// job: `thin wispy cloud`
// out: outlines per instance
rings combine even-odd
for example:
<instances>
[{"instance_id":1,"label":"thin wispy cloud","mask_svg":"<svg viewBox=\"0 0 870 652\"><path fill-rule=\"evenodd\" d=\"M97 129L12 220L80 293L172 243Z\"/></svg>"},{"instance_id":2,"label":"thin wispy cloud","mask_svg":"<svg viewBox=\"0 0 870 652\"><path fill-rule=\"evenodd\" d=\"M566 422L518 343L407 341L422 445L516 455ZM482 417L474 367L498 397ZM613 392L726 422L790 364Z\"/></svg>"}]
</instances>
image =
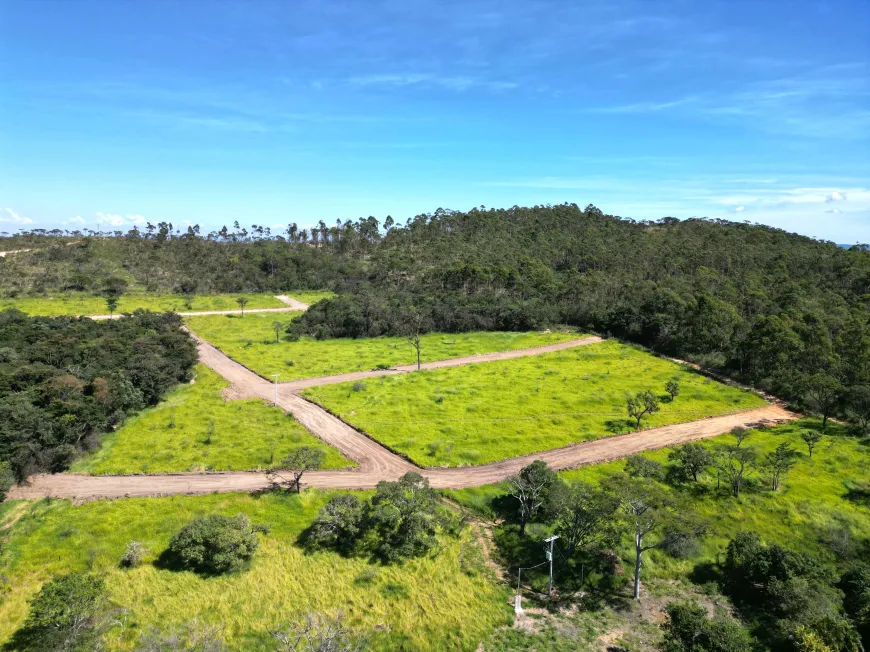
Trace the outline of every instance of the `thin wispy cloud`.
<instances>
[{"instance_id":1,"label":"thin wispy cloud","mask_svg":"<svg viewBox=\"0 0 870 652\"><path fill-rule=\"evenodd\" d=\"M0 211L0 222L5 223L19 224L22 225L33 224L34 220L29 217L23 216L16 212L10 208L2 208Z\"/></svg>"},{"instance_id":2,"label":"thin wispy cloud","mask_svg":"<svg viewBox=\"0 0 870 652\"><path fill-rule=\"evenodd\" d=\"M427 73L392 73L388 74L375 74L351 77L347 80L351 85L362 87L384 87L391 88L413 86L422 86L437 87L453 91L466 91L473 88L483 88L496 91L513 89L519 87L518 83L509 81L489 80L466 76L445 76Z\"/></svg>"}]
</instances>

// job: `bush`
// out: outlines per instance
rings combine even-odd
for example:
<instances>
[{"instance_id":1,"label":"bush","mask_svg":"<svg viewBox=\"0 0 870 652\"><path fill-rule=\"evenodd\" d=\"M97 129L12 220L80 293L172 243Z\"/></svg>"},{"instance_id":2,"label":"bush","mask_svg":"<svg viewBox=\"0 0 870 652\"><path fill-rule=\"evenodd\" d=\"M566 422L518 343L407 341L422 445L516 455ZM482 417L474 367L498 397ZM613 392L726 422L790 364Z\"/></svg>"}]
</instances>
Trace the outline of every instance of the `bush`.
<instances>
[{"instance_id":1,"label":"bush","mask_svg":"<svg viewBox=\"0 0 870 652\"><path fill-rule=\"evenodd\" d=\"M147 551L142 543L136 540L128 542L120 561L120 566L124 568L137 568L141 563L143 558Z\"/></svg>"},{"instance_id":2,"label":"bush","mask_svg":"<svg viewBox=\"0 0 870 652\"><path fill-rule=\"evenodd\" d=\"M31 601L29 614L23 626L13 637L7 649L35 651L70 650L92 650L98 647L99 638L106 625L105 608L107 603L105 584L103 578L84 572L77 572L55 577L45 584Z\"/></svg>"},{"instance_id":3,"label":"bush","mask_svg":"<svg viewBox=\"0 0 870 652\"><path fill-rule=\"evenodd\" d=\"M340 551L347 553L351 551L364 528L367 514L367 506L355 494L341 494L332 497L329 501L321 510L309 530L308 538L311 543L315 545L335 548Z\"/></svg>"},{"instance_id":4,"label":"bush","mask_svg":"<svg viewBox=\"0 0 870 652\"><path fill-rule=\"evenodd\" d=\"M248 517L244 514L233 517L214 514L194 520L173 536L167 551L172 565L204 574L221 574L240 570L250 561L260 544L256 533L268 531L265 527L252 525Z\"/></svg>"},{"instance_id":5,"label":"bush","mask_svg":"<svg viewBox=\"0 0 870 652\"><path fill-rule=\"evenodd\" d=\"M665 635L662 649L666 652L748 652L754 648L747 631L734 620L718 619L712 620L708 618L704 608L694 603L672 603L665 607L670 621L664 625Z\"/></svg>"},{"instance_id":6,"label":"bush","mask_svg":"<svg viewBox=\"0 0 870 652\"><path fill-rule=\"evenodd\" d=\"M664 477L664 470L661 464L642 455L637 454L626 458L625 471L630 477L637 478L649 478L661 481Z\"/></svg>"}]
</instances>

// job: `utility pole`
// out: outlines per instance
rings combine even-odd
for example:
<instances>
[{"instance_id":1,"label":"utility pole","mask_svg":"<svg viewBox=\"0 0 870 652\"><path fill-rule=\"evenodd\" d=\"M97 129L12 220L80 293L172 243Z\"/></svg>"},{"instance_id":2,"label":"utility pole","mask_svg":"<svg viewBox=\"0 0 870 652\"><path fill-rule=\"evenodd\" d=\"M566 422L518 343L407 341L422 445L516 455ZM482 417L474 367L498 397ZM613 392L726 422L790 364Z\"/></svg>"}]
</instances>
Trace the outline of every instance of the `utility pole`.
<instances>
[{"instance_id":1,"label":"utility pole","mask_svg":"<svg viewBox=\"0 0 870 652\"><path fill-rule=\"evenodd\" d=\"M274 405L277 406L278 398L278 378L281 374L272 374L272 377L275 379L274 384Z\"/></svg>"},{"instance_id":2,"label":"utility pole","mask_svg":"<svg viewBox=\"0 0 870 652\"><path fill-rule=\"evenodd\" d=\"M553 588L553 545L555 540L559 538L558 536L554 535L544 540L547 543L549 543L549 550L546 551L546 557L549 562L549 587L548 596L552 596Z\"/></svg>"}]
</instances>

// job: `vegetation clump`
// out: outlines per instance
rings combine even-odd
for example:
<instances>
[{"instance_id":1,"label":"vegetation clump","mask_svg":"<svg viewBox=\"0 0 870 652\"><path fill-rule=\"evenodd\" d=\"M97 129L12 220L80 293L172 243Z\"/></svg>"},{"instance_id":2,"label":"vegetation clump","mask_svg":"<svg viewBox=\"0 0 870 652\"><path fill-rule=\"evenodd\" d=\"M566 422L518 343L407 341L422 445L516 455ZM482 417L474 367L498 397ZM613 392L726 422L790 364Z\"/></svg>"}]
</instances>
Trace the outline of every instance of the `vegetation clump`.
<instances>
[{"instance_id":1,"label":"vegetation clump","mask_svg":"<svg viewBox=\"0 0 870 652\"><path fill-rule=\"evenodd\" d=\"M64 651L82 651L98 649L100 638L107 625L107 606L108 602L105 581L102 577L85 572L74 572L56 576L47 582L30 602L29 613L21 629L16 632L7 649L21 650L29 652Z\"/></svg>"},{"instance_id":2,"label":"vegetation clump","mask_svg":"<svg viewBox=\"0 0 870 652\"><path fill-rule=\"evenodd\" d=\"M396 482L383 481L378 483L374 494L366 504L355 496L343 495L334 497L323 507L309 530L308 541L315 546L336 549L346 554L369 553L387 563L392 563L425 555L435 547L437 532L451 528L451 518L440 505L437 493L430 488L428 480L415 472L408 472Z\"/></svg>"},{"instance_id":3,"label":"vegetation clump","mask_svg":"<svg viewBox=\"0 0 870 652\"><path fill-rule=\"evenodd\" d=\"M179 568L209 575L217 575L241 570L251 560L259 545L258 533L268 532L268 527L259 525L252 525L248 517L243 514L233 517L217 514L213 514L193 520L172 537L167 552L171 563Z\"/></svg>"}]
</instances>

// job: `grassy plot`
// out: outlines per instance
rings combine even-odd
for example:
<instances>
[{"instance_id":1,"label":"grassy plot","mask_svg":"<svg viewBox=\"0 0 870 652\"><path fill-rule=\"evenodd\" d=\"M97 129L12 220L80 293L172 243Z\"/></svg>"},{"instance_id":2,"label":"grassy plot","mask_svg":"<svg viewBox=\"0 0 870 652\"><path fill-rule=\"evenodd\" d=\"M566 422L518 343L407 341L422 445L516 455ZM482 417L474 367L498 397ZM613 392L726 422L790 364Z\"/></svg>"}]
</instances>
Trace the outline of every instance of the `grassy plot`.
<instances>
[{"instance_id":1,"label":"grassy plot","mask_svg":"<svg viewBox=\"0 0 870 652\"><path fill-rule=\"evenodd\" d=\"M296 622L307 612L335 613L343 610L348 625L372 634L375 650L473 650L492 628L511 622L506 592L489 579L484 567L463 561L476 544L469 530L459 538L443 537L435 555L388 568L329 552L306 553L296 542L330 494L307 490L303 495L272 493L255 496L237 494L89 502L75 507L70 501L43 501L26 504L27 513L0 537L7 538L0 555L0 576L4 577L0 601L0 643L8 639L26 616L26 602L53 574L89 568L105 575L112 601L128 611L108 634L108 647L112 650L134 649L142 633L154 627L164 631L193 620L220 627L230 649L275 650L267 631L287 621ZM249 571L207 579L192 573L159 569L151 563L166 547L171 536L192 518L209 513L247 514L253 522L271 525L271 532L264 537ZM131 570L119 570L118 563L127 542L136 539L151 551L141 567Z\"/></svg>"},{"instance_id":2,"label":"grassy plot","mask_svg":"<svg viewBox=\"0 0 870 652\"><path fill-rule=\"evenodd\" d=\"M318 340L306 337L294 342L287 341L280 335L278 343L272 326L275 321L287 322L293 317L286 315L276 316L268 314L246 315L243 319L233 316L190 317L185 321L192 330L231 357L265 377L275 373L281 373L280 381L284 381L386 367L416 362L416 352L406 339L399 337ZM578 334L565 332L537 333L478 332L462 334L429 334L422 336L421 359L425 362L495 351L506 351L549 344L578 338Z\"/></svg>"},{"instance_id":3,"label":"grassy plot","mask_svg":"<svg viewBox=\"0 0 870 652\"><path fill-rule=\"evenodd\" d=\"M285 293L287 295L292 297L305 304L312 305L322 300L336 296L332 291L290 291Z\"/></svg>"},{"instance_id":4,"label":"grassy plot","mask_svg":"<svg viewBox=\"0 0 870 652\"><path fill-rule=\"evenodd\" d=\"M667 380L678 380L681 394L672 402L661 398L661 410L643 421L645 427L678 423L764 405L763 399L751 393L718 383L676 364L614 341L609 341L540 356L374 379L362 385L346 383L307 389L302 394L336 413L371 436L424 466L482 464L633 430L635 421L627 419L626 397L649 388L662 398Z\"/></svg>"},{"instance_id":5,"label":"grassy plot","mask_svg":"<svg viewBox=\"0 0 870 652\"><path fill-rule=\"evenodd\" d=\"M287 306L270 294L256 294L244 293L220 295L195 295L189 305L183 296L175 294L143 294L131 293L120 296L116 313L131 312L137 309L143 309L162 312L209 311L238 310L237 298L244 297L248 299L245 310L261 308L279 308ZM14 308L35 316L85 315L108 314L106 300L102 297L80 292L70 292L41 296L25 296L9 299L0 299L0 310Z\"/></svg>"},{"instance_id":6,"label":"grassy plot","mask_svg":"<svg viewBox=\"0 0 870 652\"><path fill-rule=\"evenodd\" d=\"M259 399L225 402L220 391L229 384L205 366L197 365L195 384L179 386L158 406L146 410L131 419L117 431L107 436L101 448L91 455L75 463L72 471L99 474L122 474L176 472L199 470L243 470L267 467L283 458L294 448L305 445L323 449L326 454L325 468L340 468L354 465L335 449L323 443L279 408L269 406Z\"/></svg>"},{"instance_id":7,"label":"grassy plot","mask_svg":"<svg viewBox=\"0 0 870 652\"><path fill-rule=\"evenodd\" d=\"M686 559L676 559L657 549L647 552L644 558L644 581L671 580L686 577L696 564L722 560L728 541L740 531L755 531L766 541L778 543L790 549L810 553L832 562L835 546L861 545L870 534L870 499L853 487L867 477L866 467L870 456L870 443L848 436L842 426L831 425L810 459L800 433L805 430L821 428L817 420L806 419L764 430L753 430L743 446L755 447L760 457L786 441L801 453L798 463L787 475L779 491L774 493L762 484L758 469L749 474L749 484L738 498L731 497L725 482L719 491L714 469L702 474L697 484L666 485L666 490L686 501L686 507L708 521L709 526L696 554ZM507 493L504 485L443 491L454 500L476 512L492 517L496 516L500 499ZM626 461L621 460L559 473L568 482L581 481L595 484L623 470ZM633 573L633 543L626 535L621 552L627 578ZM648 458L667 466L670 448L643 454ZM711 449L720 444L734 444L733 435L723 435L701 443ZM529 535L540 538L550 533L545 526L536 523Z\"/></svg>"}]
</instances>

